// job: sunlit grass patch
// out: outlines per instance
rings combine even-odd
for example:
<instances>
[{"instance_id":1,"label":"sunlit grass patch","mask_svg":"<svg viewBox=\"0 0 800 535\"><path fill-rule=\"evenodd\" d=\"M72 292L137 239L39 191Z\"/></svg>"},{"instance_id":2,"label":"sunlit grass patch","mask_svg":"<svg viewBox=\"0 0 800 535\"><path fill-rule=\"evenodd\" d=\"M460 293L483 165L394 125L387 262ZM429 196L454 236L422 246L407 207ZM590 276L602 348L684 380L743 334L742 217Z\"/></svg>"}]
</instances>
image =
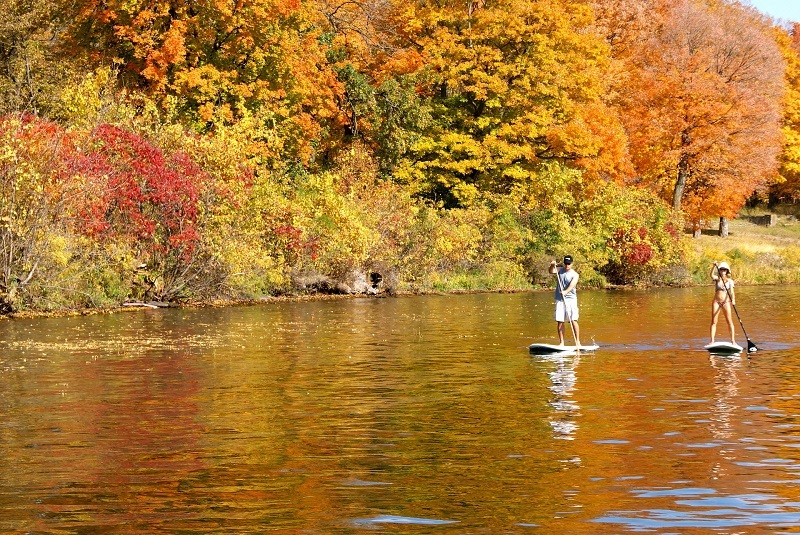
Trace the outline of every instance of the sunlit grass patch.
<instances>
[{"instance_id":1,"label":"sunlit grass patch","mask_svg":"<svg viewBox=\"0 0 800 535\"><path fill-rule=\"evenodd\" d=\"M706 231L701 237L693 240L693 257L691 263L694 280L699 283L707 281L712 261L726 261L731 264L733 277L737 282L749 284L792 283L800 283L800 223L793 215L780 215L776 224L770 227L758 225L747 220L745 217L763 215L767 212L753 209L741 213L740 218L731 221L728 238L722 238Z\"/></svg>"}]
</instances>

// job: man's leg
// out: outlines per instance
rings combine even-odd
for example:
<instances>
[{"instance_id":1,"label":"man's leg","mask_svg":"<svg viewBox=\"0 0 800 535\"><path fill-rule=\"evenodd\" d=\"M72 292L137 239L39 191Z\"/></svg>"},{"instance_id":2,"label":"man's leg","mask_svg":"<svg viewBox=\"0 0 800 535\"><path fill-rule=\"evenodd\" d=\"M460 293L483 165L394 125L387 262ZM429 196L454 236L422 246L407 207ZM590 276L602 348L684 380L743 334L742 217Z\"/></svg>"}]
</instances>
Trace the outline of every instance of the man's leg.
<instances>
[{"instance_id":1,"label":"man's leg","mask_svg":"<svg viewBox=\"0 0 800 535\"><path fill-rule=\"evenodd\" d=\"M581 345L580 340L580 335L578 321L576 320L572 322L572 325L574 329L575 342L576 346L580 346Z\"/></svg>"}]
</instances>

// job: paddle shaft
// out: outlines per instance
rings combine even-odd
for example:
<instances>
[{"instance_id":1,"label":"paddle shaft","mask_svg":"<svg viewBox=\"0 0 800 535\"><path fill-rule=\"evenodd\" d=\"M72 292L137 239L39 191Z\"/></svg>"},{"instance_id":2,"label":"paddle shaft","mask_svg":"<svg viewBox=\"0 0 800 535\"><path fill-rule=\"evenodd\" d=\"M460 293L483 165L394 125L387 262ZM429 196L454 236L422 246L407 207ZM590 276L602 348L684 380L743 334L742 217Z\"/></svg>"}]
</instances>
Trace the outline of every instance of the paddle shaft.
<instances>
[{"instance_id":1,"label":"paddle shaft","mask_svg":"<svg viewBox=\"0 0 800 535\"><path fill-rule=\"evenodd\" d=\"M567 304L563 286L561 282L559 271L559 267L557 264L555 273L559 290L561 295L561 299L564 305L565 315L569 321L575 342L578 347L578 339L573 322L571 312Z\"/></svg>"},{"instance_id":2,"label":"paddle shaft","mask_svg":"<svg viewBox=\"0 0 800 535\"><path fill-rule=\"evenodd\" d=\"M723 280L723 286L730 301L741 327L744 334L748 342L748 352L758 349L754 343L752 342L747 334L740 316L736 307L734 303L726 283ZM717 273L718 277L722 278L719 270L719 266L715 262L715 266Z\"/></svg>"}]
</instances>

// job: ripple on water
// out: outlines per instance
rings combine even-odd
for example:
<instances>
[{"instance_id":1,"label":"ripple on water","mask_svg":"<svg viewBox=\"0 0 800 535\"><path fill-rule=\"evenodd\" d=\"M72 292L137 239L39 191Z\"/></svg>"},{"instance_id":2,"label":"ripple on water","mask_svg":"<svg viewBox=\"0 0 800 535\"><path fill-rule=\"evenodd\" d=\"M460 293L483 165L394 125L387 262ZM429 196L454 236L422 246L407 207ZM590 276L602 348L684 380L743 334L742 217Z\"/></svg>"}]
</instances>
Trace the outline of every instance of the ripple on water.
<instances>
[{"instance_id":1,"label":"ripple on water","mask_svg":"<svg viewBox=\"0 0 800 535\"><path fill-rule=\"evenodd\" d=\"M368 481L356 479L349 479L342 481L342 485L346 487L369 487L388 486L392 484L388 482Z\"/></svg>"},{"instance_id":2,"label":"ripple on water","mask_svg":"<svg viewBox=\"0 0 800 535\"><path fill-rule=\"evenodd\" d=\"M651 498L669 496L696 496L707 495L716 493L715 489L705 488L698 488L688 487L686 488L669 489L659 490L639 490L639 489L632 491L638 498Z\"/></svg>"},{"instance_id":3,"label":"ripple on water","mask_svg":"<svg viewBox=\"0 0 800 535\"><path fill-rule=\"evenodd\" d=\"M445 525L458 523L459 521L424 518L400 516L401 515L380 515L370 518L353 519L352 523L358 525L389 524L418 525Z\"/></svg>"},{"instance_id":4,"label":"ripple on water","mask_svg":"<svg viewBox=\"0 0 800 535\"><path fill-rule=\"evenodd\" d=\"M33 322L0 321L0 533L124 532L329 533L337 532L580 533L605 532L758 533L800 528L800 454L800 330L778 310L800 310L800 286L776 289L743 287L739 299L760 345L780 340L793 344L746 359L708 358L705 351L708 288L621 292L583 292L586 333L597 335L603 346L596 354L530 358L528 339L554 336L550 292L298 303L228 309L172 310ZM141 511L136 526L128 514L132 507Z\"/></svg>"},{"instance_id":5,"label":"ripple on water","mask_svg":"<svg viewBox=\"0 0 800 535\"><path fill-rule=\"evenodd\" d=\"M615 511L591 521L598 523L621 524L634 531L654 529L681 528L697 528L714 529L763 525L769 525L775 527L796 527L800 518L800 502L783 501L781 496L770 494L719 495L716 490L707 488L681 488L679 489L647 490L638 489L631 492L639 498L677 498L675 505L691 508L683 510L665 509L644 509L636 511Z\"/></svg>"}]
</instances>

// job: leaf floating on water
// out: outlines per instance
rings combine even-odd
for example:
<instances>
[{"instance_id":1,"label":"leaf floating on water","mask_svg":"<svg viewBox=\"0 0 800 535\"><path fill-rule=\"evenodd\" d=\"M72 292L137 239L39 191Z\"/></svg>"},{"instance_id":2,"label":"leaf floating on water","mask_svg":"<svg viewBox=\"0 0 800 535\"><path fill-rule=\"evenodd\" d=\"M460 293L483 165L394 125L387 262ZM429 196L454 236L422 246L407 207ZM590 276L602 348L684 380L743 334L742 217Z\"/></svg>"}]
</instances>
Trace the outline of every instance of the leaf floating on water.
<instances>
[{"instance_id":1,"label":"leaf floating on water","mask_svg":"<svg viewBox=\"0 0 800 535\"><path fill-rule=\"evenodd\" d=\"M212 348L219 347L225 344L225 340L215 336L203 334L194 334L175 337L153 336L123 336L110 340L96 339L92 340L88 337L75 337L70 341L49 342L34 340L18 340L0 344L0 348L11 350L16 350L27 353L38 352L42 358L54 353L104 353L123 352L129 355L141 354L149 350L168 350L199 348Z\"/></svg>"}]
</instances>

